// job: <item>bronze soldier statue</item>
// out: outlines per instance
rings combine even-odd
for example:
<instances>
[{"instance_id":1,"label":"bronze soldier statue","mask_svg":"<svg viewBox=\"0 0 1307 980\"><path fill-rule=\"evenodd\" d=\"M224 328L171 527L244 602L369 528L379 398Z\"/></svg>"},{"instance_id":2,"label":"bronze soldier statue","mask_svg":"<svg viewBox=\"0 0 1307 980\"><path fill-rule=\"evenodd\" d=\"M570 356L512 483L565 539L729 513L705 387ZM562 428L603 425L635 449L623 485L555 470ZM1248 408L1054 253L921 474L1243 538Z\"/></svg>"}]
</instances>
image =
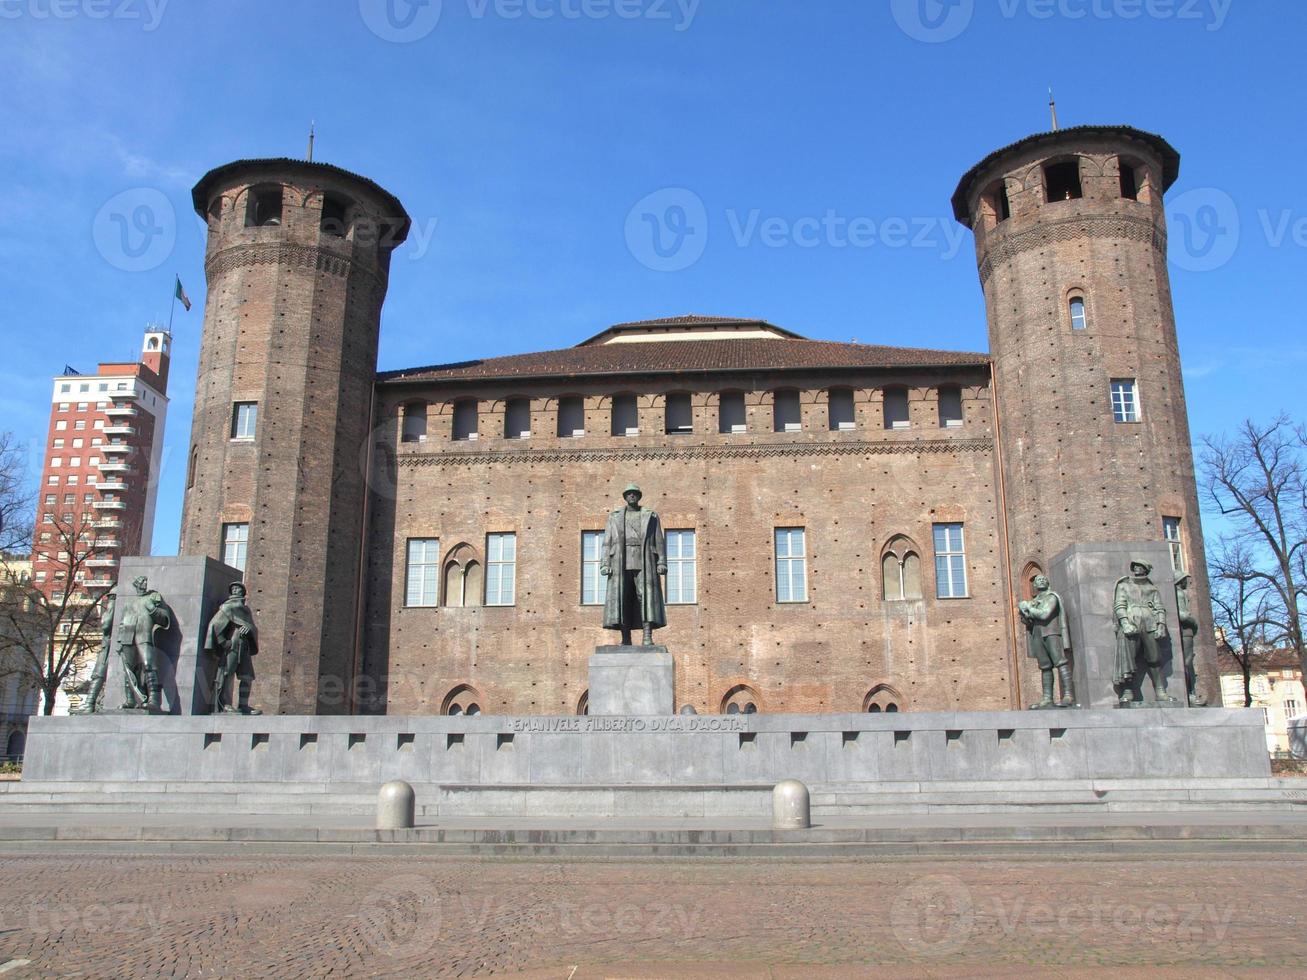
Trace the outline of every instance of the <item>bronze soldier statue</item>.
<instances>
[{"instance_id":1,"label":"bronze soldier statue","mask_svg":"<svg viewBox=\"0 0 1307 980\"><path fill-rule=\"evenodd\" d=\"M81 706L70 711L70 714L90 714L99 712L98 703L107 675L109 653L115 608L115 595L112 588L104 598L100 616L101 639L91 677Z\"/></svg>"},{"instance_id":2,"label":"bronze soldier statue","mask_svg":"<svg viewBox=\"0 0 1307 980\"><path fill-rule=\"evenodd\" d=\"M607 520L601 554L600 571L608 580L603 627L621 631L621 644L631 645L631 630L638 625L643 631L642 644L653 646L653 630L667 625L661 576L666 573L665 533L655 511L640 506L642 491L632 482L622 493L627 506L611 512Z\"/></svg>"},{"instance_id":3,"label":"bronze soldier statue","mask_svg":"<svg viewBox=\"0 0 1307 980\"><path fill-rule=\"evenodd\" d=\"M171 614L161 594L149 589L148 578L139 575L132 583L136 595L126 597L124 612L117 636L117 651L123 666L126 701L122 706L124 710L147 710L153 713L160 710L161 693L157 659L158 653L154 643L155 632L160 629L168 629L171 624Z\"/></svg>"},{"instance_id":4,"label":"bronze soldier statue","mask_svg":"<svg viewBox=\"0 0 1307 980\"><path fill-rule=\"evenodd\" d=\"M1074 691L1071 667L1066 655L1066 640L1068 633L1064 607L1060 595L1051 589L1049 579L1041 574L1032 579L1036 595L1032 598L1018 603L1018 612L1028 631L1028 655L1036 660L1041 670L1042 698L1038 703L1031 705L1031 709L1045 709L1055 707L1077 707ZM1054 701L1054 670L1057 671L1061 692L1060 700Z\"/></svg>"},{"instance_id":5,"label":"bronze soldier statue","mask_svg":"<svg viewBox=\"0 0 1307 980\"><path fill-rule=\"evenodd\" d=\"M1176 596L1181 632L1181 642L1188 695L1189 706L1200 707L1208 705L1207 699L1198 693L1194 659L1195 655L1194 642L1199 626L1192 609L1189 587L1192 582L1192 576L1185 572L1176 582Z\"/></svg>"},{"instance_id":6,"label":"bronze soldier statue","mask_svg":"<svg viewBox=\"0 0 1307 980\"><path fill-rule=\"evenodd\" d=\"M1133 700L1133 688L1138 672L1138 659L1141 651L1153 685L1155 703L1168 706L1180 703L1167 692L1167 685L1161 669L1162 663L1159 641L1167 638L1166 611L1159 591L1149 577L1152 570L1152 564L1139 558L1130 562L1130 575L1118 579L1114 592L1114 613L1117 623L1117 651L1113 679L1120 707L1133 707L1143 703Z\"/></svg>"},{"instance_id":7,"label":"bronze soldier statue","mask_svg":"<svg viewBox=\"0 0 1307 980\"><path fill-rule=\"evenodd\" d=\"M212 713L224 712L257 715L260 711L249 706L249 697L254 676L252 658L257 652L257 629L246 601L246 589L242 582L230 584L229 595L212 618L207 628L204 650L217 658L218 662L214 685ZM230 686L233 676L239 680L237 704L233 706L230 693Z\"/></svg>"}]
</instances>

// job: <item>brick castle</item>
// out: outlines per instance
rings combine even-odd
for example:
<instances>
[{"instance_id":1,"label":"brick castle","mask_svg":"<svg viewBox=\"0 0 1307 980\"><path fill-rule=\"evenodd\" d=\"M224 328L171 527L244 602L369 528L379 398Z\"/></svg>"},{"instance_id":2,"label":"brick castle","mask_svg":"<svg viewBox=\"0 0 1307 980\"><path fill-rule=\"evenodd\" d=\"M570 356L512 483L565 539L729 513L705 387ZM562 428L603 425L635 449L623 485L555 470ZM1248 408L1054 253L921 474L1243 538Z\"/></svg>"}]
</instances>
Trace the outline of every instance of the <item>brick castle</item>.
<instances>
[{"instance_id":1,"label":"brick castle","mask_svg":"<svg viewBox=\"0 0 1307 980\"><path fill-rule=\"evenodd\" d=\"M378 331L392 250L404 241L410 222L399 200L369 180L328 165L283 159L238 161L209 172L194 189L194 205L209 224L206 305L180 550L243 565L262 635L254 700L281 714L353 712L571 714L586 711L587 657L615 636L602 630L595 539L625 483L635 479L669 531L668 627L657 634L676 659L676 702L701 712L997 709L1023 707L1037 687L1014 611L1034 575L1073 542L1170 540L1174 563L1191 571L1206 616L1205 562L1167 267L1163 194L1178 177L1179 155L1164 139L1131 128L1090 126L1036 135L991 154L964 176L952 200L956 218L973 230L988 314L989 354L812 341L762 320L692 315L616 325L569 349L376 373ZM1198 634L1201 686L1215 694L1210 622Z\"/></svg>"}]
</instances>

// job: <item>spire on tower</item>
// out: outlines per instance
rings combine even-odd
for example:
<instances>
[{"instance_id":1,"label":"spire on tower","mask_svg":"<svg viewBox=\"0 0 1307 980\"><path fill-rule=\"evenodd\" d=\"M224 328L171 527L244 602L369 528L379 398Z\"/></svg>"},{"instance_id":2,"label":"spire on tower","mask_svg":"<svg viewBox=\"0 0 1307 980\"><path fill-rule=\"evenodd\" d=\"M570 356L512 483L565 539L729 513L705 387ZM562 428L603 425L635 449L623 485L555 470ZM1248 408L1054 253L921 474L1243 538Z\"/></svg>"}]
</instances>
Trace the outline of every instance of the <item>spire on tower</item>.
<instances>
[{"instance_id":1,"label":"spire on tower","mask_svg":"<svg viewBox=\"0 0 1307 980\"><path fill-rule=\"evenodd\" d=\"M1059 127L1053 90L1051 86L1049 88L1049 107L1051 115L1052 131L1057 131Z\"/></svg>"},{"instance_id":2,"label":"spire on tower","mask_svg":"<svg viewBox=\"0 0 1307 980\"><path fill-rule=\"evenodd\" d=\"M315 137L315 122L311 120L310 131L308 139L307 162L313 162L313 156Z\"/></svg>"}]
</instances>

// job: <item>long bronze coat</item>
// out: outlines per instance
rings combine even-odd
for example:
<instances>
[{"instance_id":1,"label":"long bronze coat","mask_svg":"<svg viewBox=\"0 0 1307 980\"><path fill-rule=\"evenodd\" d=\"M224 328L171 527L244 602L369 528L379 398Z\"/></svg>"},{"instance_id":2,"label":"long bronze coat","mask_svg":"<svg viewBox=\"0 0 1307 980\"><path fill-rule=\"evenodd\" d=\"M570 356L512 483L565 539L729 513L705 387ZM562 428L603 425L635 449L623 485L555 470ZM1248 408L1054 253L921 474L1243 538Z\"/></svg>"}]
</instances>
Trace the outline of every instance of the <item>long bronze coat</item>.
<instances>
[{"instance_id":1,"label":"long bronze coat","mask_svg":"<svg viewBox=\"0 0 1307 980\"><path fill-rule=\"evenodd\" d=\"M628 569L639 572L638 582L643 596L643 621L623 624L622 620L626 583L624 563L626 548L625 507L612 511L606 523L600 567L608 571L603 627L611 629L641 628L645 622L656 628L666 626L666 612L661 578L657 569L666 565L665 533L656 512L642 507L640 511L643 562L639 569Z\"/></svg>"}]
</instances>

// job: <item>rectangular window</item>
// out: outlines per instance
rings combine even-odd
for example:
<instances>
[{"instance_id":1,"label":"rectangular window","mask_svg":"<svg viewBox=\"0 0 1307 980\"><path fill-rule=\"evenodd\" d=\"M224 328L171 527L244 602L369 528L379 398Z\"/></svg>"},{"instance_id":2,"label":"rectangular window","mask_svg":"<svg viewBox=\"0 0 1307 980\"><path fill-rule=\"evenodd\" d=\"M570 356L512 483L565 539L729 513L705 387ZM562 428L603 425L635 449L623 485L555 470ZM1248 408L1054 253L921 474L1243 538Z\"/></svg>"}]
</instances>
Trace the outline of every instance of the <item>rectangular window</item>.
<instances>
[{"instance_id":1,"label":"rectangular window","mask_svg":"<svg viewBox=\"0 0 1307 980\"><path fill-rule=\"evenodd\" d=\"M1284 712L1287 719L1293 718L1301 713L1301 705L1294 699L1285 699L1283 703Z\"/></svg>"},{"instance_id":2,"label":"rectangular window","mask_svg":"<svg viewBox=\"0 0 1307 980\"><path fill-rule=\"evenodd\" d=\"M249 527L249 523L225 523L222 529L223 560L228 566L244 571L246 566Z\"/></svg>"},{"instance_id":3,"label":"rectangular window","mask_svg":"<svg viewBox=\"0 0 1307 980\"><path fill-rule=\"evenodd\" d=\"M56 420L55 427L56 431L63 431L67 430L67 420L61 419Z\"/></svg>"},{"instance_id":4,"label":"rectangular window","mask_svg":"<svg viewBox=\"0 0 1307 980\"><path fill-rule=\"evenodd\" d=\"M47 484L50 485L55 486L59 485L59 479L58 475L53 475L53 474L47 477Z\"/></svg>"},{"instance_id":5,"label":"rectangular window","mask_svg":"<svg viewBox=\"0 0 1307 980\"><path fill-rule=\"evenodd\" d=\"M232 417L231 438L252 440L255 436L258 406L256 402L239 402L234 404Z\"/></svg>"},{"instance_id":6,"label":"rectangular window","mask_svg":"<svg viewBox=\"0 0 1307 980\"><path fill-rule=\"evenodd\" d=\"M70 474L67 478L67 485L74 486L78 484L79 480L79 474Z\"/></svg>"},{"instance_id":7,"label":"rectangular window","mask_svg":"<svg viewBox=\"0 0 1307 980\"><path fill-rule=\"evenodd\" d=\"M84 412L88 410L89 406L87 402L79 402L77 405L77 410L80 412Z\"/></svg>"},{"instance_id":8,"label":"rectangular window","mask_svg":"<svg viewBox=\"0 0 1307 980\"><path fill-rule=\"evenodd\" d=\"M776 528L775 534L776 592L778 603L807 602L806 573L805 528Z\"/></svg>"},{"instance_id":9,"label":"rectangular window","mask_svg":"<svg viewBox=\"0 0 1307 980\"><path fill-rule=\"evenodd\" d=\"M1129 423L1138 422L1140 417L1137 392L1134 379L1113 379L1111 383L1111 398L1114 421L1120 423Z\"/></svg>"},{"instance_id":10,"label":"rectangular window","mask_svg":"<svg viewBox=\"0 0 1307 980\"><path fill-rule=\"evenodd\" d=\"M600 565L602 557L602 546L604 533L600 531L584 531L582 535L582 596L581 600L583 605L603 605L606 599L607 578L600 573Z\"/></svg>"},{"instance_id":11,"label":"rectangular window","mask_svg":"<svg viewBox=\"0 0 1307 980\"><path fill-rule=\"evenodd\" d=\"M514 604L516 550L515 543L515 533L494 533L487 535L487 568L485 605L490 606L510 606Z\"/></svg>"},{"instance_id":12,"label":"rectangular window","mask_svg":"<svg viewBox=\"0 0 1307 980\"><path fill-rule=\"evenodd\" d=\"M1170 551L1170 556L1173 572L1177 575L1184 574L1186 566L1180 531L1181 521L1179 517L1163 517L1164 536Z\"/></svg>"},{"instance_id":13,"label":"rectangular window","mask_svg":"<svg viewBox=\"0 0 1307 980\"><path fill-rule=\"evenodd\" d=\"M962 598L967 596L966 567L963 532L963 525L959 523L933 524L937 598Z\"/></svg>"},{"instance_id":14,"label":"rectangular window","mask_svg":"<svg viewBox=\"0 0 1307 980\"><path fill-rule=\"evenodd\" d=\"M409 539L407 548L406 591L405 605L411 607L437 607L437 589L439 565L439 539L430 539Z\"/></svg>"},{"instance_id":15,"label":"rectangular window","mask_svg":"<svg viewBox=\"0 0 1307 980\"><path fill-rule=\"evenodd\" d=\"M74 421L74 429L78 431L85 430L86 426L86 421L83 419L79 419Z\"/></svg>"},{"instance_id":16,"label":"rectangular window","mask_svg":"<svg viewBox=\"0 0 1307 980\"><path fill-rule=\"evenodd\" d=\"M667 579L666 600L669 604L695 604L697 600L697 551L696 532L692 530L668 530L666 534Z\"/></svg>"},{"instance_id":17,"label":"rectangular window","mask_svg":"<svg viewBox=\"0 0 1307 980\"><path fill-rule=\"evenodd\" d=\"M60 468L63 464L63 458L58 456L50 457L50 464L51 468Z\"/></svg>"},{"instance_id":18,"label":"rectangular window","mask_svg":"<svg viewBox=\"0 0 1307 980\"><path fill-rule=\"evenodd\" d=\"M53 494L47 494L44 499L44 503L48 506L56 504L57 500L57 496Z\"/></svg>"}]
</instances>

